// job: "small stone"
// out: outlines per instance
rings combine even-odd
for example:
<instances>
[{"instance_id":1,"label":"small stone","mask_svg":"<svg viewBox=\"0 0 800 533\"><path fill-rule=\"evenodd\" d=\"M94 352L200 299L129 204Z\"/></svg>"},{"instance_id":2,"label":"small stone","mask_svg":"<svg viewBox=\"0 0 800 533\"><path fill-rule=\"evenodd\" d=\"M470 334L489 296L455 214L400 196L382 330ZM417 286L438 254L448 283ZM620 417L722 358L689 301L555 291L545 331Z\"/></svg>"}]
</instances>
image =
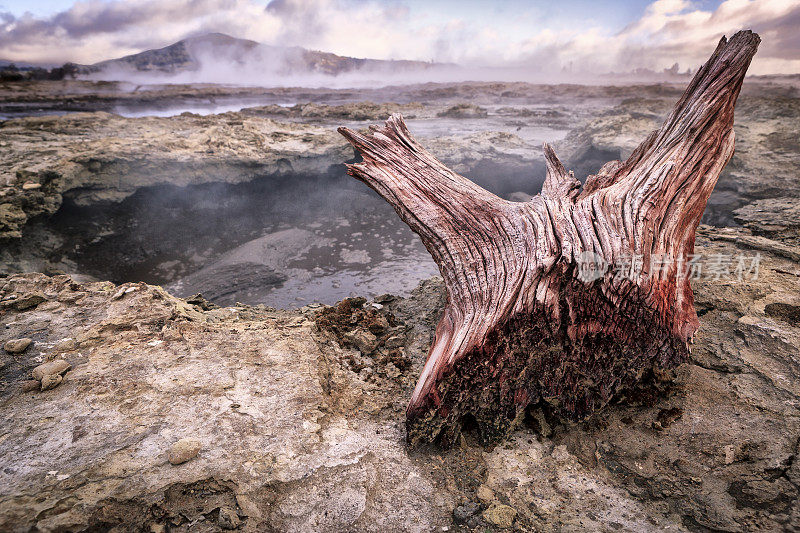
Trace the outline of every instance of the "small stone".
<instances>
[{"instance_id":1,"label":"small stone","mask_svg":"<svg viewBox=\"0 0 800 533\"><path fill-rule=\"evenodd\" d=\"M241 521L237 513L232 508L228 507L222 507L219 509L218 524L221 528L230 530L238 528L241 524Z\"/></svg>"},{"instance_id":2,"label":"small stone","mask_svg":"<svg viewBox=\"0 0 800 533\"><path fill-rule=\"evenodd\" d=\"M39 390L41 385L40 381L36 380L27 380L22 382L21 387L22 392L31 392L37 390Z\"/></svg>"},{"instance_id":3,"label":"small stone","mask_svg":"<svg viewBox=\"0 0 800 533\"><path fill-rule=\"evenodd\" d=\"M515 509L507 505L497 503L493 503L488 509L483 512L483 518L488 522L501 528L511 528L517 513Z\"/></svg>"},{"instance_id":4,"label":"small stone","mask_svg":"<svg viewBox=\"0 0 800 533\"><path fill-rule=\"evenodd\" d=\"M72 338L64 338L57 342L55 346L53 347L53 351L58 352L64 352L71 351L77 349L78 344L76 340Z\"/></svg>"},{"instance_id":5,"label":"small stone","mask_svg":"<svg viewBox=\"0 0 800 533\"><path fill-rule=\"evenodd\" d=\"M4 350L9 353L16 354L24 352L32 343L32 339L28 338L21 338L7 341L4 345Z\"/></svg>"},{"instance_id":6,"label":"small stone","mask_svg":"<svg viewBox=\"0 0 800 533\"><path fill-rule=\"evenodd\" d=\"M184 463L197 456L202 447L201 443L195 439L185 438L174 443L171 448L168 455L168 459L171 464L176 465Z\"/></svg>"},{"instance_id":7,"label":"small stone","mask_svg":"<svg viewBox=\"0 0 800 533\"><path fill-rule=\"evenodd\" d=\"M552 452L552 456L558 463L564 462L568 462L571 457L565 445L562 444L555 447Z\"/></svg>"},{"instance_id":8,"label":"small stone","mask_svg":"<svg viewBox=\"0 0 800 533\"><path fill-rule=\"evenodd\" d=\"M387 338L384 344L387 349L391 349L403 347L405 344L405 338L400 335L394 335Z\"/></svg>"},{"instance_id":9,"label":"small stone","mask_svg":"<svg viewBox=\"0 0 800 533\"><path fill-rule=\"evenodd\" d=\"M150 533L165 533L166 529L165 525L163 524L153 523L151 524L150 525Z\"/></svg>"},{"instance_id":10,"label":"small stone","mask_svg":"<svg viewBox=\"0 0 800 533\"><path fill-rule=\"evenodd\" d=\"M49 390L54 388L61 384L63 380L62 376L59 374L50 374L44 376L41 381L41 391Z\"/></svg>"},{"instance_id":11,"label":"small stone","mask_svg":"<svg viewBox=\"0 0 800 533\"><path fill-rule=\"evenodd\" d=\"M111 298L111 300L117 300L121 299L125 295L133 292L136 290L136 286L121 286Z\"/></svg>"},{"instance_id":12,"label":"small stone","mask_svg":"<svg viewBox=\"0 0 800 533\"><path fill-rule=\"evenodd\" d=\"M47 300L43 293L35 292L28 295L18 298L14 302L14 306L17 310L22 311L34 308L43 302Z\"/></svg>"},{"instance_id":13,"label":"small stone","mask_svg":"<svg viewBox=\"0 0 800 533\"><path fill-rule=\"evenodd\" d=\"M389 294L384 294L377 296L374 300L376 303L383 304L390 302L396 299L397 298L393 295Z\"/></svg>"},{"instance_id":14,"label":"small stone","mask_svg":"<svg viewBox=\"0 0 800 533\"><path fill-rule=\"evenodd\" d=\"M480 485L477 490L476 494L478 499L483 502L487 504L495 499L495 495L492 489L491 489L485 485Z\"/></svg>"},{"instance_id":15,"label":"small stone","mask_svg":"<svg viewBox=\"0 0 800 533\"><path fill-rule=\"evenodd\" d=\"M469 517L466 524L468 528L473 529L477 529L478 527L485 526L486 522L482 518L480 515L475 515L470 517Z\"/></svg>"},{"instance_id":16,"label":"small stone","mask_svg":"<svg viewBox=\"0 0 800 533\"><path fill-rule=\"evenodd\" d=\"M212 310L215 306L209 302L203 297L201 293L197 293L186 300L188 304L196 305L205 311Z\"/></svg>"},{"instance_id":17,"label":"small stone","mask_svg":"<svg viewBox=\"0 0 800 533\"><path fill-rule=\"evenodd\" d=\"M453 513L453 517L454 521L458 524L463 524L467 523L468 519L473 516L479 512L479 505L475 502L470 502L458 506L454 509Z\"/></svg>"},{"instance_id":18,"label":"small stone","mask_svg":"<svg viewBox=\"0 0 800 533\"><path fill-rule=\"evenodd\" d=\"M396 379L401 376L401 372L395 365L390 362L386 364L385 371L388 378L392 379Z\"/></svg>"},{"instance_id":19,"label":"small stone","mask_svg":"<svg viewBox=\"0 0 800 533\"><path fill-rule=\"evenodd\" d=\"M112 301L120 299L126 294L126 290L125 287L121 287L111 298Z\"/></svg>"},{"instance_id":20,"label":"small stone","mask_svg":"<svg viewBox=\"0 0 800 533\"><path fill-rule=\"evenodd\" d=\"M379 342L376 336L369 331L359 330L355 330L346 333L345 338L351 342L355 347L365 355L373 352L378 346Z\"/></svg>"},{"instance_id":21,"label":"small stone","mask_svg":"<svg viewBox=\"0 0 800 533\"><path fill-rule=\"evenodd\" d=\"M724 452L724 463L727 465L733 464L735 462L736 452L736 447L733 445L728 445L723 448Z\"/></svg>"},{"instance_id":22,"label":"small stone","mask_svg":"<svg viewBox=\"0 0 800 533\"><path fill-rule=\"evenodd\" d=\"M22 185L22 190L35 190L41 188L41 184L39 183L31 182L27 182Z\"/></svg>"},{"instance_id":23,"label":"small stone","mask_svg":"<svg viewBox=\"0 0 800 533\"><path fill-rule=\"evenodd\" d=\"M32 372L32 377L37 380L43 380L44 377L50 375L61 375L71 369L71 365L66 360L60 359L56 359L43 364L42 364L34 368Z\"/></svg>"},{"instance_id":24,"label":"small stone","mask_svg":"<svg viewBox=\"0 0 800 533\"><path fill-rule=\"evenodd\" d=\"M390 326L386 316L378 313L372 320L369 326L370 331L375 334L381 334L385 331L388 330Z\"/></svg>"}]
</instances>

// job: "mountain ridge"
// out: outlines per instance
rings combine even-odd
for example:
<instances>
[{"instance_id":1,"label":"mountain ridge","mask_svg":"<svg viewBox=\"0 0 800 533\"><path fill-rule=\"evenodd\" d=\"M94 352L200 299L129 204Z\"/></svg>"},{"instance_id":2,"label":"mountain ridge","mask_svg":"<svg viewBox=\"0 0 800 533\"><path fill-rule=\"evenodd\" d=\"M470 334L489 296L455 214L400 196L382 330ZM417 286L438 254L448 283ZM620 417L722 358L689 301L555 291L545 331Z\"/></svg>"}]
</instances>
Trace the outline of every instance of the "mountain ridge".
<instances>
[{"instance_id":1,"label":"mountain ridge","mask_svg":"<svg viewBox=\"0 0 800 533\"><path fill-rule=\"evenodd\" d=\"M94 73L115 69L127 71L169 74L197 71L209 60L222 61L229 65L268 67L281 74L307 72L335 75L360 70L375 70L386 68L393 71L412 70L422 70L438 66L455 66L451 64L406 60L384 60L352 57L298 47L286 47L263 44L252 40L238 38L222 33L214 32L188 37L161 48L150 49L118 58L110 59L82 67L84 73Z\"/></svg>"}]
</instances>

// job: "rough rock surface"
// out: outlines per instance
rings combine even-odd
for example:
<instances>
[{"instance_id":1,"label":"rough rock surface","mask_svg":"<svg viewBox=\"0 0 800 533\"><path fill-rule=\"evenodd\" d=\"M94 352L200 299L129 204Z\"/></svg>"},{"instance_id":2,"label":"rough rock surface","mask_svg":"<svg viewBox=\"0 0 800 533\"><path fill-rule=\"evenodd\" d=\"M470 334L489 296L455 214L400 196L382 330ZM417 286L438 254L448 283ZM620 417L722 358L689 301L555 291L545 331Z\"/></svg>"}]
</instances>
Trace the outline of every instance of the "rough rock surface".
<instances>
[{"instance_id":1,"label":"rough rock surface","mask_svg":"<svg viewBox=\"0 0 800 533\"><path fill-rule=\"evenodd\" d=\"M720 178L710 199L705 219L716 224L733 224L732 211L759 200L779 198L789 205L797 205L800 194L796 185L797 177L800 173L800 159L796 156L800 151L800 102L796 88L746 85L737 105L735 123L736 151ZM674 104L674 97L667 94L626 99L569 134L561 146L576 175L581 178L596 170L608 160L625 159L644 137L661 123ZM737 211L737 218L760 224L752 217L760 208L753 207ZM770 211L773 219L781 214L761 205L761 211Z\"/></svg>"},{"instance_id":2,"label":"rough rock surface","mask_svg":"<svg viewBox=\"0 0 800 533\"><path fill-rule=\"evenodd\" d=\"M748 228L754 233L774 239L798 244L800 235L800 197L777 197L753 202L736 210L734 214L736 221Z\"/></svg>"},{"instance_id":3,"label":"rough rock surface","mask_svg":"<svg viewBox=\"0 0 800 533\"><path fill-rule=\"evenodd\" d=\"M141 188L165 184L179 187L209 183L245 183L264 176L287 174L326 174L333 171L341 173L343 163L353 158L353 151L331 126L275 120L250 112L206 116L187 114L175 117L125 118L104 112L12 119L0 124L0 241L22 238L22 230L31 218L56 213L65 197L80 206L122 201ZM465 136L441 137L430 148L458 171L468 171L480 162L502 159L506 165L522 170L540 162L540 149L509 133L481 132ZM367 118L352 116L353 121L373 119L373 113L367 113ZM353 115L356 110L338 108L340 113ZM25 187L29 182L40 186L35 188ZM337 117L329 109L326 117Z\"/></svg>"},{"instance_id":4,"label":"rough rock surface","mask_svg":"<svg viewBox=\"0 0 800 533\"><path fill-rule=\"evenodd\" d=\"M61 375L68 371L71 367L69 363L63 359L59 358L37 366L32 370L31 375L35 379L41 381L44 377L52 375Z\"/></svg>"},{"instance_id":5,"label":"rough rock surface","mask_svg":"<svg viewBox=\"0 0 800 533\"><path fill-rule=\"evenodd\" d=\"M800 527L798 448L800 444L800 264L763 249L758 280L700 279L694 285L701 325L691 362L680 368L672 388L664 394L642 389L577 425L556 420L546 411L534 410L508 441L492 449L482 449L468 432L452 450L406 448L402 415L442 304L441 282L425 281L408 300L384 296L371 303L357 299L335 308L277 311L259 307L201 308L146 284L76 283L66 276L16 275L0 280L0 299L41 293L47 300L32 309L3 308L0 320L8 336L34 338L34 349L5 359L0 384L0 486L0 529L45 531L94 529L196 531L374 531L493 530L511 516L515 530L727 531L790 530ZM43 394L22 390L31 369L52 358L63 358L73 366L60 386ZM706 254L746 255L753 251L703 226L696 251ZM167 463L171 445L188 434L202 445L202 454L176 468ZM748 237L746 230L729 230L740 237Z\"/></svg>"},{"instance_id":6,"label":"rough rock surface","mask_svg":"<svg viewBox=\"0 0 800 533\"><path fill-rule=\"evenodd\" d=\"M169 462L173 465L179 465L196 457L202 448L202 444L197 440L189 438L182 438L173 444L170 449L168 456Z\"/></svg>"},{"instance_id":7,"label":"rough rock surface","mask_svg":"<svg viewBox=\"0 0 800 533\"><path fill-rule=\"evenodd\" d=\"M258 106L242 110L242 115L254 115L279 116L301 118L319 118L360 121L371 120L379 120L398 112L409 118L416 118L417 114L424 113L424 105L416 103L402 105L394 103L375 103L367 101L336 105L329 105L314 103L299 104L289 107L275 105L267 106Z\"/></svg>"},{"instance_id":8,"label":"rough rock surface","mask_svg":"<svg viewBox=\"0 0 800 533\"><path fill-rule=\"evenodd\" d=\"M423 264L408 248L391 258L383 252L403 247L412 234L374 226L353 215L371 210L374 193L350 179L345 186L343 165L354 153L334 130L339 124L361 129L398 110L406 115L413 132L447 165L508 199L526 199L538 192L544 175L541 141L554 141L557 151L581 180L610 159L626 155L662 118L682 92L682 84L620 86L536 85L525 83L459 83L361 89L248 88L199 85L134 86L121 83L66 81L0 84L0 272L70 273L77 279L145 280L167 285L184 296L200 292L224 305L241 301L286 307L312 301L313 290L296 286L324 287L326 304L352 294L373 294L375 281L387 277L412 280L391 290L406 291L430 272L409 272L409 262ZM744 225L754 234L747 238L758 247L762 238L798 245L796 217L800 111L797 81L747 79L736 115L737 151L710 200L705 221L720 225ZM274 240L284 230L297 227L321 235L342 221L366 227L328 234L346 242L361 233L359 247L324 266L342 272L357 264L356 288L311 264L316 246L290 266L271 257L232 264L247 243ZM201 103L245 110L205 116L188 113L167 117L126 118L109 112L139 111L149 115L175 106L193 109ZM317 229L287 219L286 203L295 214L304 212L293 205L300 198ZM69 115L2 120L7 114L88 111ZM40 296L34 296L5 306L40 305ZM228 285L217 280L236 277L242 282ZM342 211L335 219L322 205ZM778 201L787 208L780 212L770 208Z\"/></svg>"},{"instance_id":9,"label":"rough rock surface","mask_svg":"<svg viewBox=\"0 0 800 533\"><path fill-rule=\"evenodd\" d=\"M90 114L79 113L63 116L27 117L3 122L0 133L3 144L3 170L0 174L1 199L4 211L0 211L0 220L5 221L4 237L13 237L27 218L43 213L53 213L61 204L63 193L70 193L70 198L79 205L107 201L119 201L142 187L168 183L179 186L216 181L235 183L252 180L255 176L285 172L325 172L331 164L348 159L351 153L330 129L291 123L280 123L266 118L233 116L228 118L192 116L129 119L98 111ZM39 189L22 191L23 184L32 180L42 185Z\"/></svg>"},{"instance_id":10,"label":"rough rock surface","mask_svg":"<svg viewBox=\"0 0 800 533\"><path fill-rule=\"evenodd\" d=\"M489 114L486 109L474 104L466 103L462 103L451 107L436 114L440 117L463 118L474 118L485 117Z\"/></svg>"},{"instance_id":11,"label":"rough rock surface","mask_svg":"<svg viewBox=\"0 0 800 533\"><path fill-rule=\"evenodd\" d=\"M13 354L21 353L27 349L31 344L32 340L28 338L23 338L19 339L15 339L9 340L4 343L3 348L6 352Z\"/></svg>"},{"instance_id":12,"label":"rough rock surface","mask_svg":"<svg viewBox=\"0 0 800 533\"><path fill-rule=\"evenodd\" d=\"M63 380L63 376L59 374L47 374L42 377L40 385L40 391L46 391L52 389L60 385Z\"/></svg>"}]
</instances>

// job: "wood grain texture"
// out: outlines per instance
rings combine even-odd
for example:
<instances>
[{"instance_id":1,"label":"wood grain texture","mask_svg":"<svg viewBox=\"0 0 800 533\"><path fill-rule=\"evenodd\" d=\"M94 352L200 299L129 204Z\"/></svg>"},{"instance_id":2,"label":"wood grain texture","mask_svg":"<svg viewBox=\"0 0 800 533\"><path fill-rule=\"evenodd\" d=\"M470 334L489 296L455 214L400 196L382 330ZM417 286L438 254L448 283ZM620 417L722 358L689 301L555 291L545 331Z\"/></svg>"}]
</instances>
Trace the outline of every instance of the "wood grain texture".
<instances>
[{"instance_id":1,"label":"wood grain texture","mask_svg":"<svg viewBox=\"0 0 800 533\"><path fill-rule=\"evenodd\" d=\"M695 232L711 191L734 150L733 110L747 69L761 39L746 30L721 41L710 59L697 73L667 119L624 161L610 161L583 185L564 167L548 144L543 147L548 171L542 192L526 203L503 200L447 168L412 138L400 115L392 115L382 127L371 126L369 134L339 128L364 160L348 166L348 172L378 192L421 239L442 272L448 297L430 352L406 413L408 441L452 442L467 417L475 417L485 443L502 438L530 405L544 400L563 415L578 420L604 405L617 393L652 373L662 373L685 361L692 337L699 324L685 267L686 257L693 253ZM603 269L595 276L586 276L586 260L597 260Z\"/></svg>"}]
</instances>

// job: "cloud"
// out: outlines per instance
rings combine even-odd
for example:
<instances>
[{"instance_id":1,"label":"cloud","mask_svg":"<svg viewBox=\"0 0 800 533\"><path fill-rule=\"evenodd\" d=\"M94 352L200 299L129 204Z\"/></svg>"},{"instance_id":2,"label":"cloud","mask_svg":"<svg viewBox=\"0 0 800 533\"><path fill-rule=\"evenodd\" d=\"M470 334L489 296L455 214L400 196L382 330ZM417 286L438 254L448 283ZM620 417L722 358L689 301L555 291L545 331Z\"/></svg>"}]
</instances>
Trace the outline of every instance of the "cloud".
<instances>
[{"instance_id":1,"label":"cloud","mask_svg":"<svg viewBox=\"0 0 800 533\"><path fill-rule=\"evenodd\" d=\"M323 18L324 14L315 3L298 0L272 0L265 8L266 12L286 22L281 28L276 40L286 42L302 42L304 36L313 35L317 38L325 37L329 29L326 22Z\"/></svg>"},{"instance_id":2,"label":"cloud","mask_svg":"<svg viewBox=\"0 0 800 533\"><path fill-rule=\"evenodd\" d=\"M800 51L798 47L798 33L800 17L800 0L726 0L714 11L695 10L687 0L658 0L650 6L643 17L616 36L616 40L622 43L620 54L645 56L651 65L677 61L690 66L699 66L723 35L731 35L739 29L752 29L762 36L762 44L751 68L751 73L800 73Z\"/></svg>"},{"instance_id":3,"label":"cloud","mask_svg":"<svg viewBox=\"0 0 800 533\"><path fill-rule=\"evenodd\" d=\"M573 70L580 72L628 71L638 67L660 70L677 62L684 68L696 69L706 60L722 36L729 36L741 29L751 29L761 34L763 42L750 70L751 74L800 73L800 0L725 0L713 11L697 9L687 0L658 0L649 5L642 17L615 34L602 27L587 28L580 31L556 33L544 31L524 42L518 54L520 64L562 66L571 65Z\"/></svg>"},{"instance_id":4,"label":"cloud","mask_svg":"<svg viewBox=\"0 0 800 533\"><path fill-rule=\"evenodd\" d=\"M8 59L58 63L69 60L86 64L166 45L185 37L210 32L221 32L274 45L299 46L358 57L433 60L476 66L515 66L543 76L571 68L573 72L597 73L645 68L660 70L677 62L694 70L707 58L721 36L749 27L762 34L763 44L752 66L751 73L800 73L800 0L725 0L714 10L702 10L688 0L657 0L649 5L642 16L621 29L586 23L533 25L534 15L486 8L486 16L470 16L454 1L451 9L427 10L421 2L408 5L402 0L272 0L266 5L256 0L81 0L69 9L46 18L0 13L0 55Z\"/></svg>"},{"instance_id":5,"label":"cloud","mask_svg":"<svg viewBox=\"0 0 800 533\"><path fill-rule=\"evenodd\" d=\"M202 31L207 22L206 17L219 13L235 14L249 3L226 0L136 0L128 2L118 1L89 0L76 2L69 10L56 14L49 18L37 18L29 14L16 17L7 13L0 24L0 48L5 56L14 59L49 62L73 61L90 63L116 56L138 52L144 47L152 47L154 43L167 44L195 31Z\"/></svg>"}]
</instances>

